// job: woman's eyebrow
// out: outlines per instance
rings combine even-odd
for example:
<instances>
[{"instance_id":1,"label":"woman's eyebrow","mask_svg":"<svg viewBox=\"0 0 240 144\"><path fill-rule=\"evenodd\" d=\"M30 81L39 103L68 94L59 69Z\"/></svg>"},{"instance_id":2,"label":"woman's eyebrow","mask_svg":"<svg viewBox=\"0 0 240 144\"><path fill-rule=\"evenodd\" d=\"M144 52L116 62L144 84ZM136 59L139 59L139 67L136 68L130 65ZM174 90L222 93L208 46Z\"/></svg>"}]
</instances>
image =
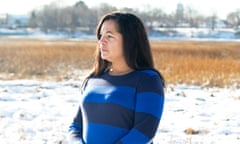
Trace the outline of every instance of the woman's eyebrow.
<instances>
[{"instance_id":1,"label":"woman's eyebrow","mask_svg":"<svg viewBox=\"0 0 240 144\"><path fill-rule=\"evenodd\" d=\"M116 34L120 32L116 31L109 31L111 30L108 31L105 33Z\"/></svg>"},{"instance_id":2,"label":"woman's eyebrow","mask_svg":"<svg viewBox=\"0 0 240 144\"><path fill-rule=\"evenodd\" d=\"M104 33L113 35L120 33L117 31L113 31L109 30L107 31ZM100 34L103 34L104 32L102 32L104 31L100 32Z\"/></svg>"},{"instance_id":3,"label":"woman's eyebrow","mask_svg":"<svg viewBox=\"0 0 240 144\"><path fill-rule=\"evenodd\" d=\"M108 33L113 34L115 32L110 31L105 32Z\"/></svg>"}]
</instances>

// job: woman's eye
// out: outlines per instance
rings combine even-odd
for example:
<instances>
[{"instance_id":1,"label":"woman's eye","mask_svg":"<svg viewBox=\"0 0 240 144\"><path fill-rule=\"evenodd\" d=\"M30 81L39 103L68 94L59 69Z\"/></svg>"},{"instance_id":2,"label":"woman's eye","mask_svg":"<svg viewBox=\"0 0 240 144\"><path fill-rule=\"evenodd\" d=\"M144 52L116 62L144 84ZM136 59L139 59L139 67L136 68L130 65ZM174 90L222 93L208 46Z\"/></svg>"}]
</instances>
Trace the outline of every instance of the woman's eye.
<instances>
[{"instance_id":1,"label":"woman's eye","mask_svg":"<svg viewBox=\"0 0 240 144\"><path fill-rule=\"evenodd\" d=\"M113 36L109 34L110 35L106 34L106 36L101 35L103 34L98 34L97 37L98 40L101 40L103 36L103 40L105 38L108 40L113 38Z\"/></svg>"},{"instance_id":2,"label":"woman's eye","mask_svg":"<svg viewBox=\"0 0 240 144\"><path fill-rule=\"evenodd\" d=\"M113 38L113 36L112 35L108 35L108 38Z\"/></svg>"}]
</instances>

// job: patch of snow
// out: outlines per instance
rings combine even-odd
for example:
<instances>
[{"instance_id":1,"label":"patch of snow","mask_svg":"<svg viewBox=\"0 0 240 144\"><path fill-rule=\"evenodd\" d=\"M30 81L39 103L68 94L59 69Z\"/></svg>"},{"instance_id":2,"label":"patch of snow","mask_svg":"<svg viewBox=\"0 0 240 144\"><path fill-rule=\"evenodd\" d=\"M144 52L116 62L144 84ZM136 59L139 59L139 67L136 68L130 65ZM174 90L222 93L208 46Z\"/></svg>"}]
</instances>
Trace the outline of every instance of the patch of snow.
<instances>
[{"instance_id":1,"label":"patch of snow","mask_svg":"<svg viewBox=\"0 0 240 144\"><path fill-rule=\"evenodd\" d=\"M82 78L78 81L71 80L58 82L52 81L20 80L0 81L0 143L9 144L18 143L27 144L34 143L38 144L47 143L58 143L69 144L68 137L68 127L76 113L80 98L80 86L83 79ZM157 134L154 139L155 144L167 144L186 143L197 144L201 143L206 144L223 144L227 143L236 144L240 144L240 114L239 106L240 102L240 88L204 88L196 86L182 85L174 85L166 88L165 104L164 111ZM184 131L189 128L199 131L199 134L187 135Z\"/></svg>"}]
</instances>

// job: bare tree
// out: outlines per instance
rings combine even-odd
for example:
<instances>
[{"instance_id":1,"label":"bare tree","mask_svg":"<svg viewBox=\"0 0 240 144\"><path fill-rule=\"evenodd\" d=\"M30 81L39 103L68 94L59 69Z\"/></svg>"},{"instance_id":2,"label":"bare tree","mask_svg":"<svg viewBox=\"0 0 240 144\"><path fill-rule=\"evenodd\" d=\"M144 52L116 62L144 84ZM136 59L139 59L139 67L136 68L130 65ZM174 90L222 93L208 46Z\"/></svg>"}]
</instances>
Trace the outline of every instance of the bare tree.
<instances>
[{"instance_id":1,"label":"bare tree","mask_svg":"<svg viewBox=\"0 0 240 144\"><path fill-rule=\"evenodd\" d=\"M212 15L206 18L207 24L208 22L209 27L211 27L211 30L215 30L217 24L217 20L218 18L216 14L217 13L213 13Z\"/></svg>"},{"instance_id":2,"label":"bare tree","mask_svg":"<svg viewBox=\"0 0 240 144\"><path fill-rule=\"evenodd\" d=\"M37 28L38 27L38 23L36 11L32 11L30 17L29 23L29 27L33 28Z\"/></svg>"},{"instance_id":3,"label":"bare tree","mask_svg":"<svg viewBox=\"0 0 240 144\"><path fill-rule=\"evenodd\" d=\"M59 24L58 25L58 30L61 31L70 32L71 30L72 25L73 21L72 16L72 7L64 7L66 8L62 8L60 12L59 10L58 21Z\"/></svg>"},{"instance_id":4,"label":"bare tree","mask_svg":"<svg viewBox=\"0 0 240 144\"><path fill-rule=\"evenodd\" d=\"M48 32L50 30L57 30L59 23L59 14L60 10L56 4L54 3L53 3L49 5L45 5L42 10L42 11L39 12L38 16L39 22L39 26L44 30L42 31Z\"/></svg>"},{"instance_id":5,"label":"bare tree","mask_svg":"<svg viewBox=\"0 0 240 144\"><path fill-rule=\"evenodd\" d=\"M193 8L194 7L188 6L186 8L185 6L185 11L184 15L185 17L185 21L189 23L191 27L197 27L195 28L199 27L199 26L201 22L201 17L198 11Z\"/></svg>"},{"instance_id":6,"label":"bare tree","mask_svg":"<svg viewBox=\"0 0 240 144\"><path fill-rule=\"evenodd\" d=\"M99 6L93 8L93 10L96 12L97 16L98 21L104 14L114 11L118 10L116 7L112 6L107 3L102 3L100 4L99 5Z\"/></svg>"},{"instance_id":7,"label":"bare tree","mask_svg":"<svg viewBox=\"0 0 240 144\"><path fill-rule=\"evenodd\" d=\"M82 1L80 1L76 3L73 7L73 22L76 27L87 27L89 23L88 16L89 18L89 12L90 14L88 6Z\"/></svg>"},{"instance_id":8,"label":"bare tree","mask_svg":"<svg viewBox=\"0 0 240 144\"><path fill-rule=\"evenodd\" d=\"M227 17L227 21L231 24L231 26L235 28L239 28L240 24L240 9L239 9L234 12L229 13Z\"/></svg>"},{"instance_id":9,"label":"bare tree","mask_svg":"<svg viewBox=\"0 0 240 144\"><path fill-rule=\"evenodd\" d=\"M152 30L155 27L159 27L162 20L162 18L164 18L166 14L164 13L162 9L158 8L153 8L149 5L144 5L146 6L142 8L140 12L140 10L136 11L143 21L148 29L148 30Z\"/></svg>"}]
</instances>

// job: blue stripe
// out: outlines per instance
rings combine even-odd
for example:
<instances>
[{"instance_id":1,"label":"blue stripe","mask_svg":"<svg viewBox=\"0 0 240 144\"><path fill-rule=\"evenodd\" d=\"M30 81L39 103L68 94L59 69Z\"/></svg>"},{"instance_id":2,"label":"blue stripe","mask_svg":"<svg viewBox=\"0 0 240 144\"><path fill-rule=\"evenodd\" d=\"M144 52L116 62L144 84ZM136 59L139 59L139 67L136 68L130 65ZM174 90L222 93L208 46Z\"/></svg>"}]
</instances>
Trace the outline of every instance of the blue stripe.
<instances>
[{"instance_id":1,"label":"blue stripe","mask_svg":"<svg viewBox=\"0 0 240 144\"><path fill-rule=\"evenodd\" d=\"M69 132L77 132L81 133L82 125L81 123L73 122L69 127Z\"/></svg>"},{"instance_id":2,"label":"blue stripe","mask_svg":"<svg viewBox=\"0 0 240 144\"><path fill-rule=\"evenodd\" d=\"M148 74L150 76L155 76L159 74L155 71L150 69L148 70L142 70L142 72Z\"/></svg>"},{"instance_id":3,"label":"blue stripe","mask_svg":"<svg viewBox=\"0 0 240 144\"><path fill-rule=\"evenodd\" d=\"M84 93L83 92L84 102L107 103L112 103L120 105L126 107L130 109L134 109L135 107L135 89L130 87L120 86L114 86L116 87L110 86L91 86L93 87L88 87Z\"/></svg>"},{"instance_id":4,"label":"blue stripe","mask_svg":"<svg viewBox=\"0 0 240 144\"><path fill-rule=\"evenodd\" d=\"M136 111L139 112L143 112L154 115L155 116L158 118L160 118L162 114L163 108L164 97L159 95L155 93L149 92L145 92L143 93L139 93L137 96L137 104Z\"/></svg>"},{"instance_id":5,"label":"blue stripe","mask_svg":"<svg viewBox=\"0 0 240 144\"><path fill-rule=\"evenodd\" d=\"M150 139L137 130L133 129L132 129L127 136L126 136L122 139L121 140L122 144L145 144L149 142L150 140Z\"/></svg>"},{"instance_id":6,"label":"blue stripe","mask_svg":"<svg viewBox=\"0 0 240 144\"><path fill-rule=\"evenodd\" d=\"M90 123L84 128L88 128L87 129L86 131L83 131L83 138L86 144L113 144L120 140L123 136L127 134L128 131L124 129L119 128L107 125L99 124Z\"/></svg>"}]
</instances>

